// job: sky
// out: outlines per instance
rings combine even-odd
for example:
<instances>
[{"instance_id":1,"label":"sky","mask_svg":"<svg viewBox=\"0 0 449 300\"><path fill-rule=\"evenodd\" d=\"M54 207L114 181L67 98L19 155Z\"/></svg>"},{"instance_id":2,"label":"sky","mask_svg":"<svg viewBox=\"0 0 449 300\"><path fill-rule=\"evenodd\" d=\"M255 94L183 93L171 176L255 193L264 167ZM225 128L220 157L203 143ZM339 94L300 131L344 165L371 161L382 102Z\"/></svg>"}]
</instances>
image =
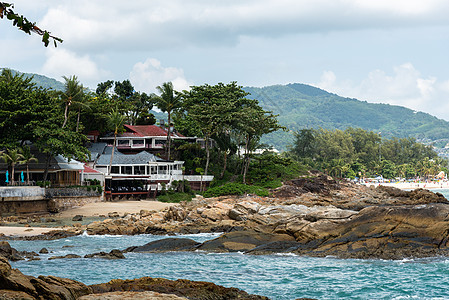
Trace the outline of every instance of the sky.
<instances>
[{"instance_id":1,"label":"sky","mask_svg":"<svg viewBox=\"0 0 449 300\"><path fill-rule=\"evenodd\" d=\"M63 81L62 76L76 75L85 86L95 89L98 83L108 80L121 81L129 78L137 91L156 92L156 86L171 80L176 90L183 90L195 85L236 82L242 86L259 87L291 83L309 84L339 95L370 102L398 105L425 112L449 121L449 0L439 0L138 0L128 1L106 0L16 0L14 10L65 41L56 48L51 45L45 48L37 35L28 35L16 29L9 20L0 19L0 66L28 73L37 73Z\"/></svg>"}]
</instances>

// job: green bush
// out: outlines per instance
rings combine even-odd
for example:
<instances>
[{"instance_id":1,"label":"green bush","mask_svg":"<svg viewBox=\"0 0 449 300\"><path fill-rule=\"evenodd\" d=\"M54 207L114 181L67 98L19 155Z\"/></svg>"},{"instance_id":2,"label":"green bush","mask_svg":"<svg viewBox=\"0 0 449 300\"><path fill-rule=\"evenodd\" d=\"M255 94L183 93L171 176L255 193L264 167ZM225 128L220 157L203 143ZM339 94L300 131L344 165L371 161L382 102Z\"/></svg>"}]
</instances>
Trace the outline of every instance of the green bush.
<instances>
[{"instance_id":1,"label":"green bush","mask_svg":"<svg viewBox=\"0 0 449 300\"><path fill-rule=\"evenodd\" d=\"M221 186L211 188L204 192L203 196L208 198L213 197L229 195L235 195L254 194L258 196L265 197L269 196L268 190L262 187L258 186L254 186L237 183L227 183Z\"/></svg>"},{"instance_id":2,"label":"green bush","mask_svg":"<svg viewBox=\"0 0 449 300\"><path fill-rule=\"evenodd\" d=\"M49 181L36 181L36 185L40 187L49 187L51 184L51 182Z\"/></svg>"},{"instance_id":3,"label":"green bush","mask_svg":"<svg viewBox=\"0 0 449 300\"><path fill-rule=\"evenodd\" d=\"M193 195L188 193L166 193L165 195L161 195L157 197L158 201L170 203L178 203L182 201L191 201L193 197Z\"/></svg>"}]
</instances>

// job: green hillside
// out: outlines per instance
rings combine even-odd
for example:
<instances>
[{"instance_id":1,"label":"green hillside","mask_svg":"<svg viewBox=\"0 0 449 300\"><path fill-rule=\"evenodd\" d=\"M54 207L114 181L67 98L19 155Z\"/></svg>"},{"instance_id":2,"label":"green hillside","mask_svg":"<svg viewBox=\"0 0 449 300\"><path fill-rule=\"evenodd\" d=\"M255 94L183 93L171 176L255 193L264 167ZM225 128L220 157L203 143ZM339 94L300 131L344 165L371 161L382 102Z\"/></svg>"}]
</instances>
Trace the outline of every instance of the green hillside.
<instances>
[{"instance_id":1,"label":"green hillside","mask_svg":"<svg viewBox=\"0 0 449 300\"><path fill-rule=\"evenodd\" d=\"M29 73L23 73L15 70L11 70L13 74L24 74L25 77L33 77L32 82L37 85L35 86L40 86L44 88L58 90L62 90L64 89L64 85L62 82L58 81L55 79L47 77L42 75ZM0 68L0 72L1 70L3 68Z\"/></svg>"},{"instance_id":2,"label":"green hillside","mask_svg":"<svg viewBox=\"0 0 449 300\"><path fill-rule=\"evenodd\" d=\"M404 107L385 104L376 104L349 98L345 98L308 85L295 83L295 84L269 86L261 88L251 87L244 87L245 91L251 93L250 98L258 99L262 107L279 115L279 122L292 131L307 128L344 129L351 127L380 132L383 137L414 137L420 140L435 140L449 137L449 122L437 118L426 113L414 111ZM280 149L284 149L293 142L292 132L278 132L265 137L263 141Z\"/></svg>"},{"instance_id":3,"label":"green hillside","mask_svg":"<svg viewBox=\"0 0 449 300\"><path fill-rule=\"evenodd\" d=\"M244 90L250 93L249 98L257 99L263 108L278 114L280 123L288 128L290 132L275 132L264 137L261 142L272 145L280 150L286 150L293 142L293 132L303 128L345 129L351 127L380 132L383 137L414 137L420 140L430 141L441 140L446 141L449 137L449 122L437 118L426 113L414 111L404 107L385 104L376 104L349 98L344 98L309 85L296 83L285 85L277 85L260 88L256 87L245 87ZM34 76L33 81L36 85L61 91L64 87L63 83L52 78L36 74L23 73L12 70L28 77ZM157 120L165 117L165 113L153 112Z\"/></svg>"}]
</instances>

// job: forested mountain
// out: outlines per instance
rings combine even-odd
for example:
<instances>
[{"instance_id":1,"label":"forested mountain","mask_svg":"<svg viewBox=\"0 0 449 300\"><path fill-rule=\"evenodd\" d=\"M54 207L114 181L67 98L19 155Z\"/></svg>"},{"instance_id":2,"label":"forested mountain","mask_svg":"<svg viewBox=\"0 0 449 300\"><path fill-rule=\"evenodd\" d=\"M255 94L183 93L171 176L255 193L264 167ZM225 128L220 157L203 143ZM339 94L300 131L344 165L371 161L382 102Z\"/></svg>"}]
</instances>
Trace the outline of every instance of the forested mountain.
<instances>
[{"instance_id":1,"label":"forested mountain","mask_svg":"<svg viewBox=\"0 0 449 300\"><path fill-rule=\"evenodd\" d=\"M56 90L63 90L64 88L64 84L58 80L41 75L32 73L23 73L15 70L11 70L13 74L24 74L25 77L33 77L32 82L36 84L36 86L40 86L44 88L50 88ZM4 68L0 68L0 73L1 71Z\"/></svg>"},{"instance_id":2,"label":"forested mountain","mask_svg":"<svg viewBox=\"0 0 449 300\"><path fill-rule=\"evenodd\" d=\"M265 110L269 110L279 115L279 120L282 125L288 127L288 132L280 131L266 135L261 142L272 145L280 150L285 150L287 146L293 144L293 132L305 128L344 129L351 127L363 129L381 133L382 137L414 137L420 140L436 140L449 138L449 122L437 118L429 114L412 110L404 107L385 104L377 104L350 98L345 98L306 84L293 83L293 84L268 86L263 88L253 87L244 87L245 91L250 93L249 98L259 100L260 104ZM23 73L28 77L34 76L33 81L36 85L61 91L64 87L62 82L42 75ZM163 118L165 114L154 112L157 120Z\"/></svg>"},{"instance_id":3,"label":"forested mountain","mask_svg":"<svg viewBox=\"0 0 449 300\"><path fill-rule=\"evenodd\" d=\"M360 128L376 132L381 132L382 137L414 137L420 140L435 140L449 137L449 122L437 118L429 114L412 110L404 107L385 104L376 104L349 98L345 98L308 85L295 83L296 84L277 85L260 88L254 87L245 87L244 90L251 93L250 98L258 99L262 107L279 115L279 121L291 131L295 131L304 128L345 129L349 127ZM283 149L293 142L292 132L275 132L264 138L264 142Z\"/></svg>"}]
</instances>

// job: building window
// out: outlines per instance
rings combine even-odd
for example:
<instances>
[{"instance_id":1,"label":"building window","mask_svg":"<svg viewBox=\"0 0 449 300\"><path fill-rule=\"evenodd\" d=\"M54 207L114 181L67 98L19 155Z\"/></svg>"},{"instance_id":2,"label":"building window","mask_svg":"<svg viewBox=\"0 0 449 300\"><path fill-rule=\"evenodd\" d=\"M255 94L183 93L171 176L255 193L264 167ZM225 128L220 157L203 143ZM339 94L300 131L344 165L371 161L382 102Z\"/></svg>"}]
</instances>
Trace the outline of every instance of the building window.
<instances>
[{"instance_id":1,"label":"building window","mask_svg":"<svg viewBox=\"0 0 449 300\"><path fill-rule=\"evenodd\" d=\"M159 174L167 174L167 166L159 166Z\"/></svg>"},{"instance_id":2,"label":"building window","mask_svg":"<svg viewBox=\"0 0 449 300\"><path fill-rule=\"evenodd\" d=\"M141 140L133 140L133 147L144 147L144 141L143 139Z\"/></svg>"},{"instance_id":3,"label":"building window","mask_svg":"<svg viewBox=\"0 0 449 300\"><path fill-rule=\"evenodd\" d=\"M117 166L112 166L111 169L111 173L117 174L121 173L119 171L119 167Z\"/></svg>"},{"instance_id":4,"label":"building window","mask_svg":"<svg viewBox=\"0 0 449 300\"><path fill-rule=\"evenodd\" d=\"M168 141L164 140L157 140L156 138L155 143L155 147L163 147L166 143Z\"/></svg>"},{"instance_id":5,"label":"building window","mask_svg":"<svg viewBox=\"0 0 449 300\"><path fill-rule=\"evenodd\" d=\"M132 175L132 166L122 166L121 169L121 174L127 174Z\"/></svg>"},{"instance_id":6,"label":"building window","mask_svg":"<svg viewBox=\"0 0 449 300\"><path fill-rule=\"evenodd\" d=\"M150 166L150 174L157 174L157 166Z\"/></svg>"},{"instance_id":7,"label":"building window","mask_svg":"<svg viewBox=\"0 0 449 300\"><path fill-rule=\"evenodd\" d=\"M129 146L129 141L127 140L118 140L118 146Z\"/></svg>"},{"instance_id":8,"label":"building window","mask_svg":"<svg viewBox=\"0 0 449 300\"><path fill-rule=\"evenodd\" d=\"M134 174L137 175L145 175L145 172L146 166L134 166Z\"/></svg>"}]
</instances>

